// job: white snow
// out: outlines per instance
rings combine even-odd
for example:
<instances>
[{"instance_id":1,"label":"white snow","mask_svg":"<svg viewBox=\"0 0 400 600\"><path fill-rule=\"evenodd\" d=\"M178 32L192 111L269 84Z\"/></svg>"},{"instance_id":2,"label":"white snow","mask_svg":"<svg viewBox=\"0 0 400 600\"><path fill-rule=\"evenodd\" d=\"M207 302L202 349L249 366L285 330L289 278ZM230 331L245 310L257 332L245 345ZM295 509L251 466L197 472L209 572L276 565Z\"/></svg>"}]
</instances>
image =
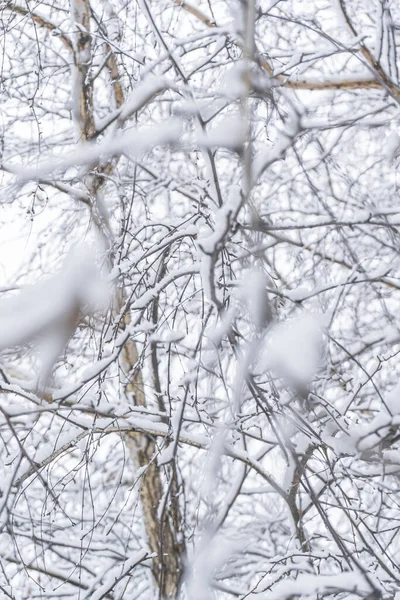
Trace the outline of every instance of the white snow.
<instances>
[{"instance_id":1,"label":"white snow","mask_svg":"<svg viewBox=\"0 0 400 600\"><path fill-rule=\"evenodd\" d=\"M321 348L323 340L321 322L319 316L311 314L302 314L302 315L277 324L266 335L264 345L264 351L256 370L272 369L280 376L286 379L289 384L302 386L309 384L321 364Z\"/></svg>"},{"instance_id":2,"label":"white snow","mask_svg":"<svg viewBox=\"0 0 400 600\"><path fill-rule=\"evenodd\" d=\"M390 161L397 157L400 149L400 139L399 135L395 132L391 132L386 139L385 144L385 152L386 156Z\"/></svg>"},{"instance_id":3,"label":"white snow","mask_svg":"<svg viewBox=\"0 0 400 600\"><path fill-rule=\"evenodd\" d=\"M46 376L74 330L83 314L105 307L109 297L109 289L102 279L96 266L93 252L82 246L78 246L68 256L60 272L44 281L23 289L14 296L0 302L0 350L34 341L39 342L42 358L42 374Z\"/></svg>"}]
</instances>

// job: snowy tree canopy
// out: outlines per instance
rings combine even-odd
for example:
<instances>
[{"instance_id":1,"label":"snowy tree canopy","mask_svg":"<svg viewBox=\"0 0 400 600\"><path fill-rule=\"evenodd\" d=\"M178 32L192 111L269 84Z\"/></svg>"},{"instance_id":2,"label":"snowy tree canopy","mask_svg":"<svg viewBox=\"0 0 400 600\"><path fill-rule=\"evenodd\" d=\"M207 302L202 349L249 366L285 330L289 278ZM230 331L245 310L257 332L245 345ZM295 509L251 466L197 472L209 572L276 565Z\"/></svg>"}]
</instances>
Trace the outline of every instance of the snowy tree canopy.
<instances>
[{"instance_id":1,"label":"snowy tree canopy","mask_svg":"<svg viewBox=\"0 0 400 600\"><path fill-rule=\"evenodd\" d=\"M109 0L4 0L0 1L2 53L1 70L0 435L0 599L179 600L399 599L400 579L400 204L399 200L400 138L400 3L392 0Z\"/></svg>"}]
</instances>

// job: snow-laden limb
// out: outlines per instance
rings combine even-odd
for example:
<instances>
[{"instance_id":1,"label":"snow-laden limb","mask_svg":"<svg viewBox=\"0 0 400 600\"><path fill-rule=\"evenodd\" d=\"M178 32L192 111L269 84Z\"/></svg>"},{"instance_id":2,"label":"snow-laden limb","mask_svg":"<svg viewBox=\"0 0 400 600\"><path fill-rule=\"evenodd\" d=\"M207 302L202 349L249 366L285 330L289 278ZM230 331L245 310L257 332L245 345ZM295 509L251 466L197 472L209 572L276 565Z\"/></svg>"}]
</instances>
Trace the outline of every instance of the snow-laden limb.
<instances>
[{"instance_id":1,"label":"snow-laden limb","mask_svg":"<svg viewBox=\"0 0 400 600\"><path fill-rule=\"evenodd\" d=\"M211 130L198 135L198 141L202 146L211 148L216 147L223 147L236 152L240 152L246 139L246 131L245 124L240 114L236 114L234 115L230 115L221 121L216 127Z\"/></svg>"},{"instance_id":2,"label":"snow-laden limb","mask_svg":"<svg viewBox=\"0 0 400 600\"><path fill-rule=\"evenodd\" d=\"M210 598L210 590L215 572L225 564L235 549L235 543L227 540L223 537L214 536L210 535L206 532L198 545L198 549L196 554L191 562L190 569L190 573L187 584L190 597L194 600L202 600Z\"/></svg>"},{"instance_id":3,"label":"snow-laden limb","mask_svg":"<svg viewBox=\"0 0 400 600\"><path fill-rule=\"evenodd\" d=\"M199 268L196 264L191 266L182 268L171 272L167 275L152 288L151 288L130 305L132 310L139 310L145 308L153 300L171 283L182 277L195 275L199 272Z\"/></svg>"},{"instance_id":4,"label":"snow-laden limb","mask_svg":"<svg viewBox=\"0 0 400 600\"><path fill-rule=\"evenodd\" d=\"M387 139L386 150L386 155L388 159L392 161L393 160L397 157L398 157L400 146L400 138L398 134L396 132L392 131L389 135Z\"/></svg>"},{"instance_id":5,"label":"snow-laden limb","mask_svg":"<svg viewBox=\"0 0 400 600\"><path fill-rule=\"evenodd\" d=\"M1 10L13 12L24 17L29 17L37 26L42 27L51 33L55 37L60 39L68 50L72 52L73 46L70 37L65 33L61 31L60 26L55 23L46 15L46 16L36 11L32 11L31 8L12 0L9 0L2 3Z\"/></svg>"},{"instance_id":6,"label":"snow-laden limb","mask_svg":"<svg viewBox=\"0 0 400 600\"><path fill-rule=\"evenodd\" d=\"M372 587L367 578L363 573L352 571L346 571L333 575L325 575L299 574L295 580L287 579L283 580L272 586L270 591L256 594L250 593L248 597L261 600L285 600L292 597L302 596L314 598L316 595L345 592L359 596L364 597L370 594L374 595L380 592L380 586L376 585Z\"/></svg>"},{"instance_id":7,"label":"snow-laden limb","mask_svg":"<svg viewBox=\"0 0 400 600\"><path fill-rule=\"evenodd\" d=\"M104 579L106 580L99 585L96 583L89 588L87 592L83 597L88 600L102 600L109 596L115 586L124 578L130 575L133 569L147 559L153 556L146 550L141 550L136 553L126 560L120 565L119 564L109 569L105 577L104 577L103 572L100 577L100 582Z\"/></svg>"},{"instance_id":8,"label":"snow-laden limb","mask_svg":"<svg viewBox=\"0 0 400 600\"><path fill-rule=\"evenodd\" d=\"M14 173L19 183L23 184L29 181L51 180L51 176L58 172L64 172L73 167L82 166L89 166L96 162L109 159L121 155L125 155L132 160L140 159L145 153L158 146L169 146L178 148L193 148L197 147L208 148L216 146L238 151L238 145L243 138L243 131L237 118L227 126L217 127L215 132L208 134L200 133L182 138L183 131L181 122L177 119L172 119L168 122L161 124L156 127L140 128L127 133L120 133L109 137L97 143L92 141L82 144L78 144L73 153L66 157L58 160L50 158L42 161L34 168L26 168L13 164L8 166L8 170ZM278 156L284 155L282 150Z\"/></svg>"},{"instance_id":9,"label":"snow-laden limb","mask_svg":"<svg viewBox=\"0 0 400 600\"><path fill-rule=\"evenodd\" d=\"M139 324L141 319L139 314L139 317L129 325L126 329L122 330L111 347L106 348L103 358L86 368L78 380L71 384L53 392L52 397L54 401L65 399L74 394L86 384L97 377L106 370L117 360L126 342L137 333L143 331L143 326ZM139 311L145 309L165 289L171 284L182 277L195 275L200 271L196 264L169 273L152 288L150 288L141 296L131 303L131 311Z\"/></svg>"},{"instance_id":10,"label":"snow-laden limb","mask_svg":"<svg viewBox=\"0 0 400 600\"><path fill-rule=\"evenodd\" d=\"M61 192L72 199L80 201L90 206L90 198L88 193L74 186L55 180L43 178L37 179L38 183L44 186L49 186ZM20 173L20 167L14 164L1 162L0 165L0 169L8 173L18 177ZM14 198L10 197L7 202L12 202Z\"/></svg>"},{"instance_id":11,"label":"snow-laden limb","mask_svg":"<svg viewBox=\"0 0 400 600\"><path fill-rule=\"evenodd\" d=\"M355 423L351 424L346 428L348 436L342 445L342 451L351 454L359 454L361 458L369 459L373 458L376 452L380 452L384 449L386 450L382 457L383 462L393 463L397 463L398 459L398 453L393 451L390 453L387 451L397 439L400 422L400 386L398 383L391 392L383 400L383 410L367 423L361 424ZM340 445L340 441L334 444L339 451Z\"/></svg>"},{"instance_id":12,"label":"snow-laden limb","mask_svg":"<svg viewBox=\"0 0 400 600\"><path fill-rule=\"evenodd\" d=\"M277 324L268 331L265 338L263 352L257 367L259 372L270 368L290 384L303 389L309 384L322 364L322 326L324 319L317 315L305 314Z\"/></svg>"},{"instance_id":13,"label":"snow-laden limb","mask_svg":"<svg viewBox=\"0 0 400 600\"><path fill-rule=\"evenodd\" d=\"M200 272L206 297L216 303L217 299L214 284L214 267L218 258L219 253L223 247L224 241L234 225L243 203L243 199L239 188L234 188L230 190L230 194L224 205L215 212L214 219L214 227L212 233L204 233L199 235L197 244L199 251Z\"/></svg>"},{"instance_id":14,"label":"snow-laden limb","mask_svg":"<svg viewBox=\"0 0 400 600\"><path fill-rule=\"evenodd\" d=\"M122 434L126 432L143 432L152 436L170 440L172 448L182 444L206 451L213 447L213 441L207 436L191 432L182 427L178 427L177 416L172 441L170 427L165 423L161 422L160 418L151 414L147 416L139 415L129 410L122 414L112 406L104 409L82 404L71 404L64 408L70 415L69 420L71 424L57 439L54 445L47 444L32 456L26 455L22 463L14 470L10 480L10 485L18 487L33 475L38 473L72 448L78 446L79 442L90 436L97 434L101 435ZM263 464L261 459L251 455L248 451L239 449L234 445L222 439L220 450L221 455L237 461L252 470L268 483L270 487L283 497L286 497L286 493ZM167 447L166 454L160 453L160 463L165 464L172 458ZM53 412L51 406L42 410Z\"/></svg>"},{"instance_id":15,"label":"snow-laden limb","mask_svg":"<svg viewBox=\"0 0 400 600\"><path fill-rule=\"evenodd\" d=\"M161 466L172 462L175 458L177 453L180 436L185 408L185 402L181 402L180 406L172 416L170 420L170 430L168 444L164 449L162 449L157 459L158 465Z\"/></svg>"},{"instance_id":16,"label":"snow-laden limb","mask_svg":"<svg viewBox=\"0 0 400 600\"><path fill-rule=\"evenodd\" d=\"M136 87L126 99L123 105L113 113L96 123L96 130L98 135L106 130L109 126L116 121L120 124L124 122L146 106L154 97L168 89L173 88L173 82L161 77L153 77L149 76Z\"/></svg>"},{"instance_id":17,"label":"snow-laden limb","mask_svg":"<svg viewBox=\"0 0 400 600\"><path fill-rule=\"evenodd\" d=\"M59 435L54 446L47 444L43 444L39 450L29 460L25 457L22 461L18 469L14 474L13 485L18 488L27 479L56 460L60 456L74 447L82 440L87 437L88 433L87 429L82 430L82 428L72 424L64 433Z\"/></svg>"},{"instance_id":18,"label":"snow-laden limb","mask_svg":"<svg viewBox=\"0 0 400 600\"><path fill-rule=\"evenodd\" d=\"M178 143L181 133L181 124L177 121L172 121L156 128L152 127L144 128L131 132L117 135L111 140L107 139L98 143L92 142L77 145L76 149L68 156L60 160L48 159L38 164L36 168L17 167L13 165L13 169L20 183L46 178L58 171L65 171L76 166L88 166L97 161L119 155L126 154L134 159L140 157L149 150L158 145L172 145Z\"/></svg>"},{"instance_id":19,"label":"snow-laden limb","mask_svg":"<svg viewBox=\"0 0 400 600\"><path fill-rule=\"evenodd\" d=\"M100 308L105 309L109 298L108 287L102 279L96 266L93 253L82 246L74 249L67 258L60 272L44 281L25 288L12 297L2 301L0 305L0 326L1 332L0 351L34 341L38 342L42 357L42 375L46 378L52 366L84 314L88 314Z\"/></svg>"},{"instance_id":20,"label":"snow-laden limb","mask_svg":"<svg viewBox=\"0 0 400 600\"><path fill-rule=\"evenodd\" d=\"M251 269L239 283L238 289L234 293L247 305L250 317L259 332L261 331L271 323L273 316L270 301L267 293L272 289L268 286L271 282L265 273L256 269Z\"/></svg>"}]
</instances>

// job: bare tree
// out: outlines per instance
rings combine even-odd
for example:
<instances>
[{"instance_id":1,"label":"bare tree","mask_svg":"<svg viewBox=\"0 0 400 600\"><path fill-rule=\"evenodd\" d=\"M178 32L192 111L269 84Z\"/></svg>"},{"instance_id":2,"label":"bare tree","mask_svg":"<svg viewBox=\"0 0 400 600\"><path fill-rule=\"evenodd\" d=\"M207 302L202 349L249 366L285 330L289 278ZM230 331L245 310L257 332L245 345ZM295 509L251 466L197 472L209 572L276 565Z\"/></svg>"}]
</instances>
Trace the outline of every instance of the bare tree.
<instances>
[{"instance_id":1,"label":"bare tree","mask_svg":"<svg viewBox=\"0 0 400 600\"><path fill-rule=\"evenodd\" d=\"M0 312L0 444L2 479L0 485L0 598L177 598L197 600L212 598L395 598L400 585L398 479L400 465L399 318L399 214L397 168L400 153L398 47L400 8L395 0L237 0L179 0L25 1L1 2L2 62L1 159L3 243Z\"/></svg>"}]
</instances>

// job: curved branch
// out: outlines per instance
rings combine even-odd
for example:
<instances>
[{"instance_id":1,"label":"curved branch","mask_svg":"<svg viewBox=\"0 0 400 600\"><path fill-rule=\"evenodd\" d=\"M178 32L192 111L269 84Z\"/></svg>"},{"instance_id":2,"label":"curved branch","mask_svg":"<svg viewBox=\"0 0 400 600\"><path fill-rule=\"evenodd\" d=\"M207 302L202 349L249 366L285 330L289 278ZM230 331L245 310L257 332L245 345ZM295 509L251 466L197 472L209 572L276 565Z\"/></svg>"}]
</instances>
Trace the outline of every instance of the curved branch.
<instances>
[{"instance_id":1,"label":"curved branch","mask_svg":"<svg viewBox=\"0 0 400 600\"><path fill-rule=\"evenodd\" d=\"M361 51L377 78L368 77L357 79L350 78L325 81L300 80L296 81L291 81L281 75L274 76L273 70L268 61L264 56L258 55L257 61L261 68L265 71L273 78L277 85L290 89L316 91L343 90L374 89L378 89L387 88L396 99L400 99L400 91L396 85L391 81L381 67L375 60L370 50L363 44L361 44ZM204 13L184 0L170 0L176 5L195 17L204 24L207 28L213 28L217 26L215 22L207 17ZM353 34L358 36L349 18L345 9L343 0L339 0L345 18Z\"/></svg>"},{"instance_id":2,"label":"curved branch","mask_svg":"<svg viewBox=\"0 0 400 600\"><path fill-rule=\"evenodd\" d=\"M44 17L33 11L29 9L10 2L4 6L4 9L23 16L29 16L36 24L50 32L56 32L58 37L59 37L66 47L71 51L73 51L73 45L71 41L67 35L63 33L59 30L58 26L49 21Z\"/></svg>"},{"instance_id":3,"label":"curved branch","mask_svg":"<svg viewBox=\"0 0 400 600\"><path fill-rule=\"evenodd\" d=\"M386 88L396 99L400 99L400 90L390 79L383 69L378 60L376 60L370 49L362 42L361 43L360 48L363 55L373 73L375 73L380 86ZM344 18L350 30L355 37L358 37L357 32L352 23L347 11L344 0L339 0L339 4Z\"/></svg>"}]
</instances>

